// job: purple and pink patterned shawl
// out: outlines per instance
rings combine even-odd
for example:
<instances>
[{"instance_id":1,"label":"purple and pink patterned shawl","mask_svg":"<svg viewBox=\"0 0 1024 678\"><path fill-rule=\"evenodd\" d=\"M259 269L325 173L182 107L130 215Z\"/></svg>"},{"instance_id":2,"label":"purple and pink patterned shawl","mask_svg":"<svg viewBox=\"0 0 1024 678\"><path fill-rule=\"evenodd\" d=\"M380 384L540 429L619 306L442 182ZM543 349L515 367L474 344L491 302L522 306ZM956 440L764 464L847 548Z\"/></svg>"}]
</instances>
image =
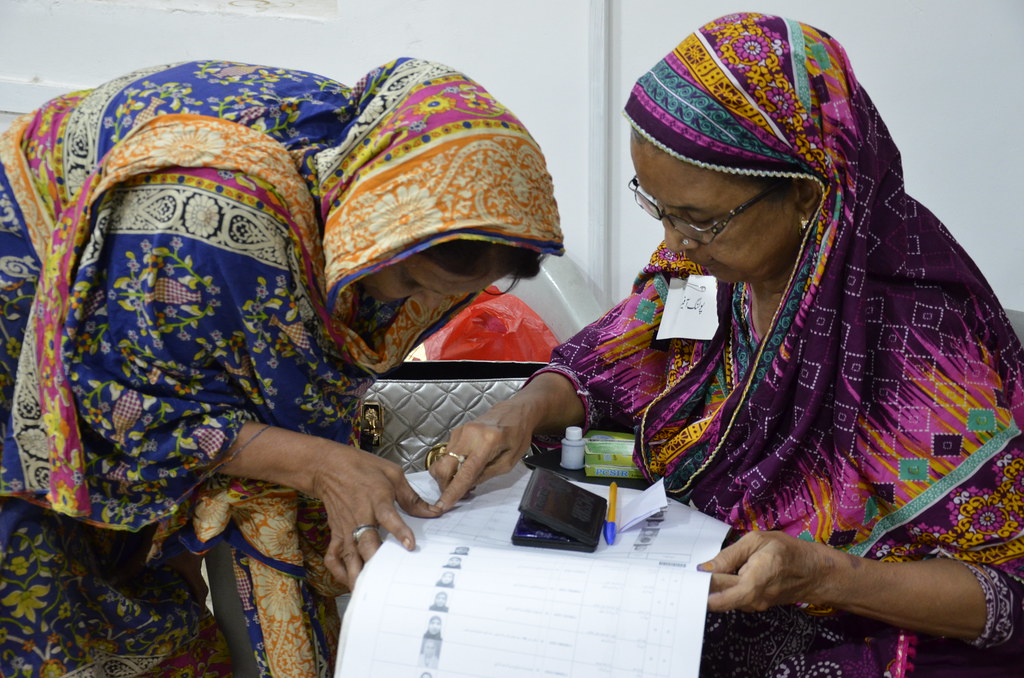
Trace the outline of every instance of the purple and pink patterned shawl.
<instances>
[{"instance_id":1,"label":"purple and pink patterned shawl","mask_svg":"<svg viewBox=\"0 0 1024 678\"><path fill-rule=\"evenodd\" d=\"M555 352L552 368L577 377L588 394L589 423L608 416L639 427L637 461L651 479L664 476L669 492L742 530L775 529L875 559L906 560L944 554L1024 577L1024 435L1024 353L989 285L963 250L928 210L905 193L899 154L868 95L858 85L842 47L826 33L779 17L748 14L726 16L701 28L637 81L624 112L637 132L674 157L712 169L745 174L812 177L824 186L823 202L805 238L784 301L759 345L746 339L743 285L719 284L720 330L710 342L673 341L667 348L651 342L660 317L666 276L685 276L698 268L661 247L638 280L630 298Z\"/></svg>"}]
</instances>

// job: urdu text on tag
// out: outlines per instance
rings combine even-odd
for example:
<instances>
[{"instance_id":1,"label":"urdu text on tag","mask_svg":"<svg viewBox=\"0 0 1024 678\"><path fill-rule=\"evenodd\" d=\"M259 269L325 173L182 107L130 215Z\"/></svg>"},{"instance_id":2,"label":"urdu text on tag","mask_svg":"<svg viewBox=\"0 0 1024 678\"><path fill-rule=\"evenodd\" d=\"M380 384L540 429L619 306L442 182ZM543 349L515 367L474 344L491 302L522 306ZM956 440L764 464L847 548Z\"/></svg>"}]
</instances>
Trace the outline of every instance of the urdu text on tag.
<instances>
[{"instance_id":1,"label":"urdu text on tag","mask_svg":"<svg viewBox=\"0 0 1024 678\"><path fill-rule=\"evenodd\" d=\"M717 280L713 276L699 275L692 275L685 279L672 279L669 283L669 288L662 318L657 336L658 340L673 338L708 340L713 337L718 327L717 294Z\"/></svg>"}]
</instances>

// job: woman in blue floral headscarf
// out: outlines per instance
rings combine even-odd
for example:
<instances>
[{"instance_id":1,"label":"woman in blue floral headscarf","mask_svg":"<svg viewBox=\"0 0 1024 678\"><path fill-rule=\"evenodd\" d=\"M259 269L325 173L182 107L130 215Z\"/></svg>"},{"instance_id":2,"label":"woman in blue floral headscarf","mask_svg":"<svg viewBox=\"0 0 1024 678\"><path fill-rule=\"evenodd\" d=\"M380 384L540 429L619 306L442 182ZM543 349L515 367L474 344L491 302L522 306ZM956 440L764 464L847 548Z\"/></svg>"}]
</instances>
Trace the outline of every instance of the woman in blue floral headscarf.
<instances>
[{"instance_id":1,"label":"woman in blue floral headscarf","mask_svg":"<svg viewBox=\"0 0 1024 678\"><path fill-rule=\"evenodd\" d=\"M380 543L375 527L382 526L412 545L412 535L393 504L422 517L436 514L408 486L399 467L359 450L354 423L360 394L497 277L536 275L541 255L562 252L557 213L542 153L516 117L466 76L435 63L401 59L372 72L352 89L315 74L229 62L193 62L135 72L93 90L69 94L16 121L0 142L0 302L3 310L0 357L0 674L15 675L221 676L232 673L218 628L209 613L195 555L227 542L252 645L262 676L330 676L339 624L334 600Z\"/></svg>"}]
</instances>

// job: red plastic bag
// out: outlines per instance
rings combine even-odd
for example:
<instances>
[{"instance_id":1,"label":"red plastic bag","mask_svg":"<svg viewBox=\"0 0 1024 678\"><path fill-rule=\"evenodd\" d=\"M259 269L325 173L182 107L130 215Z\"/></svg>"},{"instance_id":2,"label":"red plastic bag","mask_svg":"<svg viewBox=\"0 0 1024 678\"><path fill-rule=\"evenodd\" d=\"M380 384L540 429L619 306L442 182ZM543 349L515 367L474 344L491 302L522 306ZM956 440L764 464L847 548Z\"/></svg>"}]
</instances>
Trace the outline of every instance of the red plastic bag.
<instances>
[{"instance_id":1,"label":"red plastic bag","mask_svg":"<svg viewBox=\"0 0 1024 678\"><path fill-rule=\"evenodd\" d=\"M424 346L427 360L474 360L547 362L553 349L558 343L554 335L541 318L524 302L512 294L491 295L482 294L440 330L425 341ZM497 293L497 288L492 287L487 291Z\"/></svg>"}]
</instances>

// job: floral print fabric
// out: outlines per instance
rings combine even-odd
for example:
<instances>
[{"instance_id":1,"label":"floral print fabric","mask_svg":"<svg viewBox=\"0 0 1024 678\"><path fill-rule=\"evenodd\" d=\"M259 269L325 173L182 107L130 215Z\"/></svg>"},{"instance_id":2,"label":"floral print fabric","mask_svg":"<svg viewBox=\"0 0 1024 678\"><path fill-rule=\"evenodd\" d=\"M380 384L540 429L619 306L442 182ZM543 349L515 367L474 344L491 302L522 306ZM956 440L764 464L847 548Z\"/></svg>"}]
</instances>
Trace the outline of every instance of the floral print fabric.
<instances>
[{"instance_id":1,"label":"floral print fabric","mask_svg":"<svg viewBox=\"0 0 1024 678\"><path fill-rule=\"evenodd\" d=\"M48 649L18 665L27 675L46 667L55 675L117 667L119 675L229 675L217 629L201 604L191 602L169 562L184 551L204 552L222 539L232 546L236 578L257 662L265 676L330 676L339 624L333 599L339 592L320 557L329 540L322 504L286 488L216 474L244 422L257 421L354 445L357 399L376 376L400 363L409 350L472 299L460 296L428 311L411 302L385 307L360 294L358 278L440 241L465 236L560 254L561 238L550 183L539 148L514 116L478 85L444 65L402 59L375 70L352 88L315 74L227 62L193 62L138 71L93 90L61 97L16 122L0 142L0 301L4 306L0 377L3 449L0 458L0 618L9 635L0 642L0 658L18 656L21 644ZM132 589L109 575L140 556L145 564ZM71 572L89 583L76 589L61 587L59 572ZM125 618L95 611L109 604L135 611Z\"/></svg>"}]
</instances>

